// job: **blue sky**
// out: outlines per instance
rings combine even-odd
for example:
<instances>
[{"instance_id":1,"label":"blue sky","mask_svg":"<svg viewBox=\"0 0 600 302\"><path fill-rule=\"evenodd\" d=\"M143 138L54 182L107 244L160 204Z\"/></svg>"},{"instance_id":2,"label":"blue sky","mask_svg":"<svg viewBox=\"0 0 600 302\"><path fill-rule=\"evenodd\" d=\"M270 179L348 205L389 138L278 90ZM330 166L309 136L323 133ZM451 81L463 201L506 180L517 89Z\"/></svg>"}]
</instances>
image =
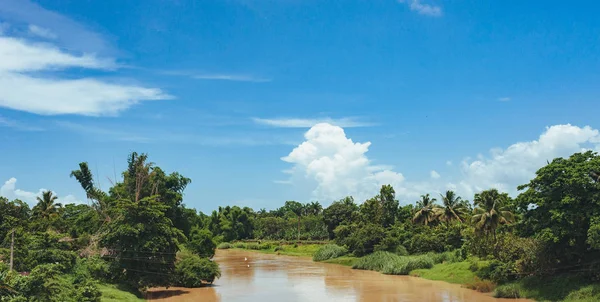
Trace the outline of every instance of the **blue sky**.
<instances>
[{"instance_id":1,"label":"blue sky","mask_svg":"<svg viewBox=\"0 0 600 302\"><path fill-rule=\"evenodd\" d=\"M5 0L0 3L0 168L0 194L33 202L40 189L52 189L65 201L85 201L83 192L69 174L82 161L88 161L105 189L125 165L125 158L130 151L148 152L151 160L168 171L177 171L192 179L184 203L208 213L220 205L232 204L271 209L288 200L329 202L353 194L359 202L375 194L381 184L392 183L402 204L414 202L420 194L456 190L468 200L479 190L496 187L516 195L516 186L527 181L547 160L585 149L600 149L597 102L600 94L600 19L596 18L600 4L593 1L570 2L560 1L388 0L366 1L267 0L145 1L53 1Z\"/></svg>"}]
</instances>

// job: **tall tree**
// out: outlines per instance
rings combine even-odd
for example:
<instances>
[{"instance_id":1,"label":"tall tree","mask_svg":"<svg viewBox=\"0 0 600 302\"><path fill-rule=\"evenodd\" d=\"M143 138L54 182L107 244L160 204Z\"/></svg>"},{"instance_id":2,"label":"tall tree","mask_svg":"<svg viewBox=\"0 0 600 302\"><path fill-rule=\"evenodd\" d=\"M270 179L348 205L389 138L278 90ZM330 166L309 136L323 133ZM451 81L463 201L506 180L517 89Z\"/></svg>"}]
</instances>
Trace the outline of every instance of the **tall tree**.
<instances>
[{"instance_id":1,"label":"tall tree","mask_svg":"<svg viewBox=\"0 0 600 302\"><path fill-rule=\"evenodd\" d=\"M514 216L509 207L510 205L510 198L507 193L499 193L497 189L490 189L474 195L474 202L475 207L474 214L471 219L477 233L488 236L492 234L495 241L496 239L496 231L499 226L503 224L511 224L514 220Z\"/></svg>"},{"instance_id":2,"label":"tall tree","mask_svg":"<svg viewBox=\"0 0 600 302\"><path fill-rule=\"evenodd\" d=\"M323 218L326 225L330 240L334 238L334 231L339 225L348 223L351 221L353 213L359 210L351 195L340 200L333 202L330 206L323 210Z\"/></svg>"},{"instance_id":3,"label":"tall tree","mask_svg":"<svg viewBox=\"0 0 600 302\"><path fill-rule=\"evenodd\" d=\"M455 192L451 190L447 190L444 195L440 194L443 205L439 218L443 221L449 223L455 220L461 222L463 222L466 215L466 208L462 202L462 198L455 193Z\"/></svg>"},{"instance_id":4,"label":"tall tree","mask_svg":"<svg viewBox=\"0 0 600 302\"><path fill-rule=\"evenodd\" d=\"M35 199L38 201L37 205L33 209L33 215L40 218L42 220L48 221L58 216L58 210L62 205L59 203L55 203L58 198L52 191L48 190L43 192L42 193L42 197L39 196Z\"/></svg>"},{"instance_id":5,"label":"tall tree","mask_svg":"<svg viewBox=\"0 0 600 302\"><path fill-rule=\"evenodd\" d=\"M395 191L391 185L383 185L380 190L380 194L378 195L381 205L381 220L383 227L388 227L394 224L396 220L396 217L398 213L398 209L399 203L395 198Z\"/></svg>"},{"instance_id":6,"label":"tall tree","mask_svg":"<svg viewBox=\"0 0 600 302\"><path fill-rule=\"evenodd\" d=\"M412 219L413 223L428 225L436 221L438 218L440 212L440 208L435 204L436 200L435 198L431 198L429 194L421 195L421 200L417 201L417 204L416 208L417 210Z\"/></svg>"}]
</instances>

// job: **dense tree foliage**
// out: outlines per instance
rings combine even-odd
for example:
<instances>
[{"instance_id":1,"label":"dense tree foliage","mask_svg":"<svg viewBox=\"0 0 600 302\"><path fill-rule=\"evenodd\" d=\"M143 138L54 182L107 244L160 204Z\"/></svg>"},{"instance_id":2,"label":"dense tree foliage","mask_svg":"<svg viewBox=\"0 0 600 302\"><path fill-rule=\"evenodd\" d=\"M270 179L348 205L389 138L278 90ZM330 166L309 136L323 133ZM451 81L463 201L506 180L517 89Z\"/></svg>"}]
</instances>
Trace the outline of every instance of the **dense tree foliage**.
<instances>
[{"instance_id":1,"label":"dense tree foliage","mask_svg":"<svg viewBox=\"0 0 600 302\"><path fill-rule=\"evenodd\" d=\"M592 279L600 277L595 266L600 255L600 155L589 151L555 159L537 171L534 179L518 188L521 192L516 198L492 188L470 196L471 203L452 191L440 192L438 200L424 193L419 200L397 200L393 186L383 185L376 196L356 203L351 195L324 207L318 202L286 201L281 207L270 210L236 206L219 207L208 215L185 207L183 191L192 181L176 172L168 174L149 160L145 154L132 153L127 159L127 168L106 192L98 188L87 163L82 163L70 175L80 183L90 203L61 205L51 191L43 192L33 208L19 200L10 201L0 196L0 260L6 263L9 256L8 247L14 233L15 250L14 255L15 271L31 272L30 277L7 272L5 265L0 264L0 286L7 297L17 298L22 296L83 301L98 301L94 282L111 282L126 283L137 288L174 285L195 286L214 281L220 274L217 264L210 259L215 253L215 247L222 243L242 240L319 241L331 240L340 246L328 246L335 254L361 256L378 252L382 255L398 255L436 253L451 254L456 258L476 257L489 262L485 269L477 272L484 278L502 282L532 275L554 274L576 269ZM57 292L57 285L66 288L67 295Z\"/></svg>"}]
</instances>

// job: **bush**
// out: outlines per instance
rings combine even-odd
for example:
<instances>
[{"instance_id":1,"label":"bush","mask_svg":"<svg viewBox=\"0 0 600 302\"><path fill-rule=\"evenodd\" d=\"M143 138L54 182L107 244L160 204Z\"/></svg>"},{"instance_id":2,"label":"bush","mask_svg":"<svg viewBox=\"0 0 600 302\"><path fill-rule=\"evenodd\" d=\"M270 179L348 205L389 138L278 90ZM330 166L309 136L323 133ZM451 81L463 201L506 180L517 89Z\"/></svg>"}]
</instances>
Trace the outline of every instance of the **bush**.
<instances>
[{"instance_id":1,"label":"bush","mask_svg":"<svg viewBox=\"0 0 600 302\"><path fill-rule=\"evenodd\" d=\"M497 287L492 295L497 298L515 298L513 299L521 298L520 289L520 287L516 284L508 284Z\"/></svg>"},{"instance_id":2,"label":"bush","mask_svg":"<svg viewBox=\"0 0 600 302\"><path fill-rule=\"evenodd\" d=\"M231 243L226 242L224 242L220 243L217 247L217 249L229 249L234 247L230 244Z\"/></svg>"},{"instance_id":3,"label":"bush","mask_svg":"<svg viewBox=\"0 0 600 302\"><path fill-rule=\"evenodd\" d=\"M237 242L232 245L236 248L245 249L246 249L246 244L242 242Z\"/></svg>"},{"instance_id":4,"label":"bush","mask_svg":"<svg viewBox=\"0 0 600 302\"><path fill-rule=\"evenodd\" d=\"M375 246L379 245L385 236L385 232L384 228L379 225L371 224L366 224L354 231L345 241L346 245L347 245L349 250L357 256L361 256L370 254L375 251Z\"/></svg>"},{"instance_id":5,"label":"bush","mask_svg":"<svg viewBox=\"0 0 600 302\"><path fill-rule=\"evenodd\" d=\"M465 285L465 287L471 289L484 293L492 292L494 289L496 285L491 281L487 280L482 280L476 277L474 281Z\"/></svg>"},{"instance_id":6,"label":"bush","mask_svg":"<svg viewBox=\"0 0 600 302\"><path fill-rule=\"evenodd\" d=\"M216 246L212 239L213 235L210 231L205 229L200 229L196 227L191 229L190 239L188 243L187 242L187 247L193 252L197 254L201 257L213 258Z\"/></svg>"},{"instance_id":7,"label":"bush","mask_svg":"<svg viewBox=\"0 0 600 302\"><path fill-rule=\"evenodd\" d=\"M30 266L32 268L36 267L42 264L60 264L64 272L69 271L73 268L76 263L77 259L77 253L70 251L66 251L58 249L54 249L44 249L29 251L26 261Z\"/></svg>"},{"instance_id":8,"label":"bush","mask_svg":"<svg viewBox=\"0 0 600 302\"><path fill-rule=\"evenodd\" d=\"M76 266L75 265L74 270L75 280L84 280L90 278L98 280L103 281L110 279L110 264L102 259L98 257L91 257L89 258L84 258L78 259Z\"/></svg>"},{"instance_id":9,"label":"bush","mask_svg":"<svg viewBox=\"0 0 600 302\"><path fill-rule=\"evenodd\" d=\"M212 283L215 279L220 277L220 270L218 264L206 258L201 258L196 255L185 255L181 260L176 263L175 270L178 285L186 287L200 287L203 281L206 282Z\"/></svg>"},{"instance_id":10,"label":"bush","mask_svg":"<svg viewBox=\"0 0 600 302\"><path fill-rule=\"evenodd\" d=\"M261 249L259 244L257 243L248 243L245 248L247 249L254 250L259 250Z\"/></svg>"},{"instance_id":11,"label":"bush","mask_svg":"<svg viewBox=\"0 0 600 302\"><path fill-rule=\"evenodd\" d=\"M259 249L262 250L268 250L272 248L272 244L268 243L261 243L263 244L259 244Z\"/></svg>"},{"instance_id":12,"label":"bush","mask_svg":"<svg viewBox=\"0 0 600 302\"><path fill-rule=\"evenodd\" d=\"M77 298L76 301L83 302L97 302L101 301L101 293L96 283L91 280L87 280L79 284L76 288L77 293L76 294Z\"/></svg>"},{"instance_id":13,"label":"bush","mask_svg":"<svg viewBox=\"0 0 600 302\"><path fill-rule=\"evenodd\" d=\"M477 276L482 279L488 279L496 283L504 283L516 279L515 263L504 263L497 260L493 260L480 263L480 266L474 271Z\"/></svg>"},{"instance_id":14,"label":"bush","mask_svg":"<svg viewBox=\"0 0 600 302\"><path fill-rule=\"evenodd\" d=\"M313 256L313 261L322 261L330 259L339 257L344 255L348 252L346 248L333 244L328 244L321 247L317 250Z\"/></svg>"},{"instance_id":15,"label":"bush","mask_svg":"<svg viewBox=\"0 0 600 302\"><path fill-rule=\"evenodd\" d=\"M274 250L275 252L279 251L283 251L284 250L283 246L276 246Z\"/></svg>"}]
</instances>

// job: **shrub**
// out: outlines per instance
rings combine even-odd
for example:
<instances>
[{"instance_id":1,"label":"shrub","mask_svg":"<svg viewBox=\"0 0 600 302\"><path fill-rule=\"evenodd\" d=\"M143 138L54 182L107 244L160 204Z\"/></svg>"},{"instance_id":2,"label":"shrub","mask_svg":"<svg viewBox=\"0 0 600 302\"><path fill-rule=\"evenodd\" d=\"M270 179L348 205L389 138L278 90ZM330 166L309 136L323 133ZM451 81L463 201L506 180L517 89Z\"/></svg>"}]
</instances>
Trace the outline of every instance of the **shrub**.
<instances>
[{"instance_id":1,"label":"shrub","mask_svg":"<svg viewBox=\"0 0 600 302\"><path fill-rule=\"evenodd\" d=\"M78 260L76 265L74 268L74 273L76 281L79 280L83 281L84 280L90 278L103 281L110 278L110 264L102 259L98 257L92 257L88 258L82 258Z\"/></svg>"},{"instance_id":2,"label":"shrub","mask_svg":"<svg viewBox=\"0 0 600 302\"><path fill-rule=\"evenodd\" d=\"M226 242L224 242L220 243L217 247L217 249L229 249L233 247L230 243Z\"/></svg>"},{"instance_id":3,"label":"shrub","mask_svg":"<svg viewBox=\"0 0 600 302\"><path fill-rule=\"evenodd\" d=\"M86 280L78 285L76 288L76 297L77 295L76 301L83 302L97 302L101 301L101 293L96 284L96 283L91 280Z\"/></svg>"},{"instance_id":4,"label":"shrub","mask_svg":"<svg viewBox=\"0 0 600 302\"><path fill-rule=\"evenodd\" d=\"M190 239L187 244L187 247L193 252L197 254L201 257L213 258L216 246L212 239L213 235L210 231L205 229L200 229L195 227L191 229Z\"/></svg>"},{"instance_id":5,"label":"shrub","mask_svg":"<svg viewBox=\"0 0 600 302\"><path fill-rule=\"evenodd\" d=\"M245 248L247 249L254 250L260 250L260 245L257 243L248 243Z\"/></svg>"},{"instance_id":6,"label":"shrub","mask_svg":"<svg viewBox=\"0 0 600 302\"><path fill-rule=\"evenodd\" d=\"M475 272L478 277L482 279L488 279L494 282L499 283L504 283L515 279L516 275L514 263L506 263L495 260L488 262L477 270Z\"/></svg>"},{"instance_id":7,"label":"shrub","mask_svg":"<svg viewBox=\"0 0 600 302\"><path fill-rule=\"evenodd\" d=\"M373 224L366 224L351 233L351 234L345 241L346 244L351 252L358 256L366 255L375 252L375 246L379 245L385 236L385 232L384 228L379 225Z\"/></svg>"},{"instance_id":8,"label":"shrub","mask_svg":"<svg viewBox=\"0 0 600 302\"><path fill-rule=\"evenodd\" d=\"M283 251L284 250L283 246L276 246L274 250L275 252L279 251Z\"/></svg>"},{"instance_id":9,"label":"shrub","mask_svg":"<svg viewBox=\"0 0 600 302\"><path fill-rule=\"evenodd\" d=\"M242 242L235 242L233 245L235 248L246 249L246 244Z\"/></svg>"},{"instance_id":10,"label":"shrub","mask_svg":"<svg viewBox=\"0 0 600 302\"><path fill-rule=\"evenodd\" d=\"M494 290L495 286L495 285L492 281L488 280L482 280L476 277L474 281L465 285L465 287L471 289L484 293L492 292Z\"/></svg>"},{"instance_id":11,"label":"shrub","mask_svg":"<svg viewBox=\"0 0 600 302\"><path fill-rule=\"evenodd\" d=\"M220 270L218 264L206 258L201 258L196 255L187 255L176 263L175 270L178 285L186 287L200 287L203 281L211 283L215 280L213 279L220 277Z\"/></svg>"},{"instance_id":12,"label":"shrub","mask_svg":"<svg viewBox=\"0 0 600 302\"><path fill-rule=\"evenodd\" d=\"M516 299L521 297L520 291L520 287L516 284L506 284L500 286L496 288L493 294L494 297L499 298L512 298Z\"/></svg>"},{"instance_id":13,"label":"shrub","mask_svg":"<svg viewBox=\"0 0 600 302\"><path fill-rule=\"evenodd\" d=\"M259 244L259 249L262 250L268 250L272 248L272 245L269 243L261 243L263 244Z\"/></svg>"},{"instance_id":14,"label":"shrub","mask_svg":"<svg viewBox=\"0 0 600 302\"><path fill-rule=\"evenodd\" d=\"M344 255L348 252L346 248L333 244L328 244L321 247L317 250L313 256L313 261L322 261L330 259L339 257Z\"/></svg>"}]
</instances>

